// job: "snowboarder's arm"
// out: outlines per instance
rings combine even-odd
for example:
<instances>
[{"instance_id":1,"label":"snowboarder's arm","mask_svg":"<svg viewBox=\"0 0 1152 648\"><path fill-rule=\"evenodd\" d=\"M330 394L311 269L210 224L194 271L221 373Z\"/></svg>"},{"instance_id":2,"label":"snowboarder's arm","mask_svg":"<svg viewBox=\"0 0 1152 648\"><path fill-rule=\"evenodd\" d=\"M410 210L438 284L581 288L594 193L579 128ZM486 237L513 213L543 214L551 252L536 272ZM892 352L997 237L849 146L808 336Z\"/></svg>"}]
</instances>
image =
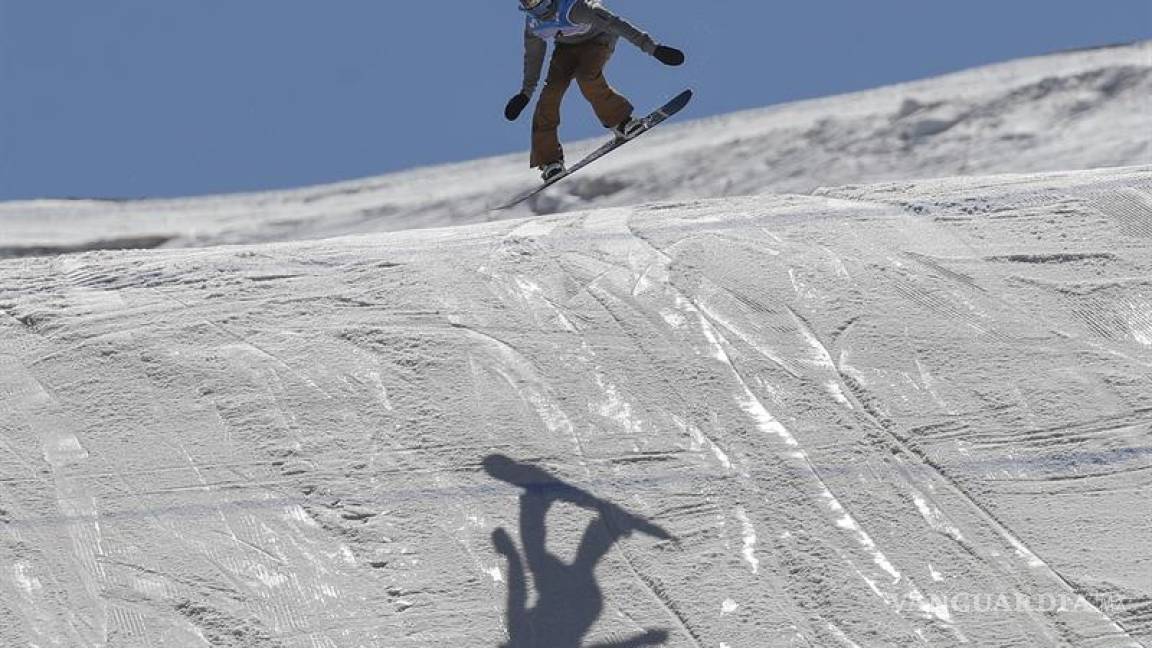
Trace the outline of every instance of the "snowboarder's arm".
<instances>
[{"instance_id":1,"label":"snowboarder's arm","mask_svg":"<svg viewBox=\"0 0 1152 648\"><path fill-rule=\"evenodd\" d=\"M626 20L616 15L604 7L598 1L576 4L571 14L573 21L586 24L591 24L594 29L606 32L623 38L647 54L651 55L655 52L657 44L651 36Z\"/></svg>"},{"instance_id":2,"label":"snowboarder's arm","mask_svg":"<svg viewBox=\"0 0 1152 648\"><path fill-rule=\"evenodd\" d=\"M547 42L529 31L526 25L524 36L524 65L522 94L529 97L533 95L539 82L547 50Z\"/></svg>"}]
</instances>

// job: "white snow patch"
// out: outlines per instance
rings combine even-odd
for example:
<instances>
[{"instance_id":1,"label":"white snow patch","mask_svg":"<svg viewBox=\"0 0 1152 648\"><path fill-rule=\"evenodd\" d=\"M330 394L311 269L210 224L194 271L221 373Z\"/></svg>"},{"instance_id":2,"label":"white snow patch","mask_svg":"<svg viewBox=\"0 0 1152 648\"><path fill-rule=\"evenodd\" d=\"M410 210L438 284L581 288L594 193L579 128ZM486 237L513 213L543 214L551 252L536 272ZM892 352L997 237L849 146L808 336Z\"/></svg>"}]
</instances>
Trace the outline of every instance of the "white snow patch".
<instances>
[{"instance_id":1,"label":"white snow patch","mask_svg":"<svg viewBox=\"0 0 1152 648\"><path fill-rule=\"evenodd\" d=\"M852 378L861 385L866 387L870 384L866 379L864 373L849 363L849 353L841 349L839 361L839 370L841 374L848 376Z\"/></svg>"},{"instance_id":2,"label":"white snow patch","mask_svg":"<svg viewBox=\"0 0 1152 648\"><path fill-rule=\"evenodd\" d=\"M86 460L89 454L82 446L76 436L70 433L59 433L46 438L43 443L43 453L46 461L55 468L61 467Z\"/></svg>"},{"instance_id":3,"label":"white snow patch","mask_svg":"<svg viewBox=\"0 0 1152 648\"><path fill-rule=\"evenodd\" d=\"M1025 559L1029 567L1034 568L1043 568L1047 567L1046 563L1037 556L1020 541L1008 532L1002 532L1003 537L1011 544L1018 555Z\"/></svg>"},{"instance_id":4,"label":"white snow patch","mask_svg":"<svg viewBox=\"0 0 1152 648\"><path fill-rule=\"evenodd\" d=\"M959 541L964 541L964 538L960 530L955 526L948 523L945 516L938 508L933 505L920 493L913 491L913 498L915 505L920 513L933 529L940 532L945 533Z\"/></svg>"},{"instance_id":5,"label":"white snow patch","mask_svg":"<svg viewBox=\"0 0 1152 648\"><path fill-rule=\"evenodd\" d=\"M923 364L919 358L915 358L915 363L921 378L921 383L931 396L938 406L951 414L955 413L939 395L934 386L936 381L932 375Z\"/></svg>"},{"instance_id":6,"label":"white snow patch","mask_svg":"<svg viewBox=\"0 0 1152 648\"><path fill-rule=\"evenodd\" d=\"M88 314L101 314L122 309L126 306L124 299L118 292L106 290L87 288L76 288L69 291L68 296L74 303Z\"/></svg>"},{"instance_id":7,"label":"white snow patch","mask_svg":"<svg viewBox=\"0 0 1152 648\"><path fill-rule=\"evenodd\" d=\"M271 571L265 566L261 564L255 564L252 570L255 577L266 587L273 590L288 581L287 577L282 574Z\"/></svg>"},{"instance_id":8,"label":"white snow patch","mask_svg":"<svg viewBox=\"0 0 1152 648\"><path fill-rule=\"evenodd\" d=\"M733 469L733 465L728 455L717 445L712 440L705 436L701 430L695 426L687 423L677 416L672 415L672 419L676 425L691 436L693 442L691 448L694 451L700 451L703 447L707 447L721 464L725 470L731 472Z\"/></svg>"},{"instance_id":9,"label":"white snow patch","mask_svg":"<svg viewBox=\"0 0 1152 648\"><path fill-rule=\"evenodd\" d=\"M720 448L709 440L708 443L714 455L717 459L727 471L733 471L733 465L728 455Z\"/></svg>"},{"instance_id":10,"label":"white snow patch","mask_svg":"<svg viewBox=\"0 0 1152 648\"><path fill-rule=\"evenodd\" d=\"M547 297L545 292L536 282L520 277L515 277L515 281L522 297L528 302L544 308L553 313L564 329L573 332L577 330L571 322Z\"/></svg>"},{"instance_id":11,"label":"white snow patch","mask_svg":"<svg viewBox=\"0 0 1152 648\"><path fill-rule=\"evenodd\" d=\"M836 379L828 382L826 386L830 394L840 403L850 409L854 409L854 406L847 397L840 383Z\"/></svg>"},{"instance_id":12,"label":"white snow patch","mask_svg":"<svg viewBox=\"0 0 1152 648\"><path fill-rule=\"evenodd\" d=\"M731 363L721 344L723 337L719 332L714 330L710 323L698 312L697 312L701 325L701 329L704 336L709 343L712 350L712 356L716 359L731 367Z\"/></svg>"},{"instance_id":13,"label":"white snow patch","mask_svg":"<svg viewBox=\"0 0 1152 648\"><path fill-rule=\"evenodd\" d=\"M934 581L939 582L943 582L944 578L942 574L935 569L931 563L928 563L928 569L931 577Z\"/></svg>"},{"instance_id":14,"label":"white snow patch","mask_svg":"<svg viewBox=\"0 0 1152 648\"><path fill-rule=\"evenodd\" d=\"M858 644L852 641L841 629L829 622L826 622L826 626L836 638L851 648L862 648Z\"/></svg>"},{"instance_id":15,"label":"white snow patch","mask_svg":"<svg viewBox=\"0 0 1152 648\"><path fill-rule=\"evenodd\" d=\"M137 576L133 578L132 586L135 590L150 597L161 598L171 596L167 583L161 579L141 576Z\"/></svg>"},{"instance_id":16,"label":"white snow patch","mask_svg":"<svg viewBox=\"0 0 1152 648\"><path fill-rule=\"evenodd\" d=\"M388 393L381 376L378 372L373 371L369 373L369 376L376 385L377 387L377 395L382 405L389 411L394 411L394 407L391 402Z\"/></svg>"},{"instance_id":17,"label":"white snow patch","mask_svg":"<svg viewBox=\"0 0 1152 648\"><path fill-rule=\"evenodd\" d=\"M743 532L743 557L750 565L753 574L758 574L759 566L759 561L755 554L755 546L757 541L757 537L755 529L745 510L741 507L737 507L735 511L736 516L742 524Z\"/></svg>"},{"instance_id":18,"label":"white snow patch","mask_svg":"<svg viewBox=\"0 0 1152 648\"><path fill-rule=\"evenodd\" d=\"M859 543L872 554L873 562L892 577L894 583L899 582L902 577L900 573L878 548L867 532L863 530L855 520L844 508L830 491L826 487L822 495L831 510L841 516L836 522L837 527L853 532L856 536Z\"/></svg>"},{"instance_id":19,"label":"white snow patch","mask_svg":"<svg viewBox=\"0 0 1152 648\"><path fill-rule=\"evenodd\" d=\"M762 340L741 330L741 328L705 304L700 304L700 311L710 319L718 323L772 362L791 371L790 365L783 360L775 351L767 347ZM769 390L772 387L765 385Z\"/></svg>"},{"instance_id":20,"label":"white snow patch","mask_svg":"<svg viewBox=\"0 0 1152 648\"><path fill-rule=\"evenodd\" d=\"M285 512L289 518L293 520L314 528L319 526L317 522L309 516L306 510L301 505L293 505L285 507Z\"/></svg>"},{"instance_id":21,"label":"white snow patch","mask_svg":"<svg viewBox=\"0 0 1152 648\"><path fill-rule=\"evenodd\" d=\"M42 585L39 579L34 575L29 575L33 567L28 563L22 561L12 564L12 576L13 582L28 594L32 594L34 591L42 589Z\"/></svg>"},{"instance_id":22,"label":"white snow patch","mask_svg":"<svg viewBox=\"0 0 1152 648\"><path fill-rule=\"evenodd\" d=\"M483 570L492 578L493 582L501 583L505 582L503 574L499 567L493 567Z\"/></svg>"},{"instance_id":23,"label":"white snow patch","mask_svg":"<svg viewBox=\"0 0 1152 648\"><path fill-rule=\"evenodd\" d=\"M826 246L824 249L832 256L832 260L837 274L846 279L851 280L852 278L842 259Z\"/></svg>"},{"instance_id":24,"label":"white snow patch","mask_svg":"<svg viewBox=\"0 0 1152 648\"><path fill-rule=\"evenodd\" d=\"M617 387L612 383L608 381L598 372L595 377L598 385L607 398L607 402L600 405L598 412L601 416L615 421L623 428L634 434L640 434L643 430L642 422L634 416L631 404L622 398Z\"/></svg>"},{"instance_id":25,"label":"white snow patch","mask_svg":"<svg viewBox=\"0 0 1152 648\"><path fill-rule=\"evenodd\" d=\"M1133 335L1137 342L1147 346L1152 346L1152 334L1147 334L1134 328L1133 329Z\"/></svg>"},{"instance_id":26,"label":"white snow patch","mask_svg":"<svg viewBox=\"0 0 1152 648\"><path fill-rule=\"evenodd\" d=\"M531 388L526 388L523 397L533 405L538 415L551 433L571 438L575 441L574 428L569 418L557 405L544 395Z\"/></svg>"},{"instance_id":27,"label":"white snow patch","mask_svg":"<svg viewBox=\"0 0 1152 648\"><path fill-rule=\"evenodd\" d=\"M881 590L875 581L862 572L852 563L852 568L857 574L868 586L874 593L878 597L885 601L890 606L895 608L899 606L888 594Z\"/></svg>"},{"instance_id":28,"label":"white snow patch","mask_svg":"<svg viewBox=\"0 0 1152 648\"><path fill-rule=\"evenodd\" d=\"M521 277L516 277L515 282L526 297L532 298L543 292L539 285L532 281Z\"/></svg>"},{"instance_id":29,"label":"white snow patch","mask_svg":"<svg viewBox=\"0 0 1152 648\"><path fill-rule=\"evenodd\" d=\"M1139 343L1146 346L1152 346L1152 309L1146 305L1142 308L1136 307L1134 304L1132 309L1137 311L1135 315L1129 320L1129 327L1135 340Z\"/></svg>"},{"instance_id":30,"label":"white snow patch","mask_svg":"<svg viewBox=\"0 0 1152 648\"><path fill-rule=\"evenodd\" d=\"M659 310L660 315L669 326L674 329L680 329L685 325L687 321L685 317L681 314L666 308L663 308Z\"/></svg>"},{"instance_id":31,"label":"white snow patch","mask_svg":"<svg viewBox=\"0 0 1152 648\"><path fill-rule=\"evenodd\" d=\"M341 544L340 549L340 553L345 563L350 565L355 564L356 560L354 555L350 548L346 545Z\"/></svg>"},{"instance_id":32,"label":"white snow patch","mask_svg":"<svg viewBox=\"0 0 1152 648\"><path fill-rule=\"evenodd\" d=\"M745 385L744 387L745 394L743 398L738 397L738 401L742 409L755 420L759 429L763 432L775 435L782 439L789 446L798 447L799 443L793 435L774 417L764 407ZM807 454L801 456L806 460Z\"/></svg>"},{"instance_id":33,"label":"white snow patch","mask_svg":"<svg viewBox=\"0 0 1152 648\"><path fill-rule=\"evenodd\" d=\"M573 323L561 312L558 310L554 309L555 314L558 320L563 326L567 331L574 332L578 330Z\"/></svg>"},{"instance_id":34,"label":"white snow patch","mask_svg":"<svg viewBox=\"0 0 1152 648\"><path fill-rule=\"evenodd\" d=\"M796 324L798 330L811 348L813 352L811 360L812 364L819 368L836 371L836 365L826 348L809 328L807 324L794 313L792 313L793 319Z\"/></svg>"},{"instance_id":35,"label":"white snow patch","mask_svg":"<svg viewBox=\"0 0 1152 648\"><path fill-rule=\"evenodd\" d=\"M930 599L926 598L919 590L914 588L908 595L909 600L916 604L919 611L929 618L935 618L949 625L953 624L953 620L949 609L946 600L940 597Z\"/></svg>"},{"instance_id":36,"label":"white snow patch","mask_svg":"<svg viewBox=\"0 0 1152 648\"><path fill-rule=\"evenodd\" d=\"M647 291L651 287L652 283L647 277L647 273L642 273L637 279L634 286L632 294L635 296L639 295Z\"/></svg>"},{"instance_id":37,"label":"white snow patch","mask_svg":"<svg viewBox=\"0 0 1152 648\"><path fill-rule=\"evenodd\" d=\"M734 612L741 606L733 600L729 598L723 601L721 605L721 617L725 616Z\"/></svg>"}]
</instances>

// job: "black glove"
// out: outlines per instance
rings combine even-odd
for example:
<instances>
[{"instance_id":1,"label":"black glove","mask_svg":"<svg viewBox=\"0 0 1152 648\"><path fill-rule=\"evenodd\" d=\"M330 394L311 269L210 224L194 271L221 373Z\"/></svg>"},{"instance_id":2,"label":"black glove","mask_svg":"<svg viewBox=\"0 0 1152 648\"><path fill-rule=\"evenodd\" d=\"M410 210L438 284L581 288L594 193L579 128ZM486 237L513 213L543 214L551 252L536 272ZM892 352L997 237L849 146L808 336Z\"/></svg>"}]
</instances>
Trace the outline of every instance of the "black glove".
<instances>
[{"instance_id":1,"label":"black glove","mask_svg":"<svg viewBox=\"0 0 1152 648\"><path fill-rule=\"evenodd\" d=\"M510 121L515 121L520 115L529 102L530 98L521 92L510 99L507 104L504 111L505 118Z\"/></svg>"},{"instance_id":2,"label":"black glove","mask_svg":"<svg viewBox=\"0 0 1152 648\"><path fill-rule=\"evenodd\" d=\"M662 45L658 45L654 51L653 56L666 65L673 66L678 66L683 64L685 60L685 56L683 52L674 48Z\"/></svg>"}]
</instances>

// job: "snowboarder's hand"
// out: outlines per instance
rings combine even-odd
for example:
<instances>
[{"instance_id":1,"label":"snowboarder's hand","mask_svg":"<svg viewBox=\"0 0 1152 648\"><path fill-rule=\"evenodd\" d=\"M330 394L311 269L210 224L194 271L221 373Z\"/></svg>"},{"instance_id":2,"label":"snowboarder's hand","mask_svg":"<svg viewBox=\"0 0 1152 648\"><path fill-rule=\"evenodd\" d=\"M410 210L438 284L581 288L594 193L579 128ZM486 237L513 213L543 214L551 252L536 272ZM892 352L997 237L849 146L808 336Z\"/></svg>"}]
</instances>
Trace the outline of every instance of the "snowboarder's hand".
<instances>
[{"instance_id":1,"label":"snowboarder's hand","mask_svg":"<svg viewBox=\"0 0 1152 648\"><path fill-rule=\"evenodd\" d=\"M514 556L516 553L516 549L511 538L503 528L497 528L492 533L492 540L495 550L502 555L507 556Z\"/></svg>"},{"instance_id":2,"label":"snowboarder's hand","mask_svg":"<svg viewBox=\"0 0 1152 648\"><path fill-rule=\"evenodd\" d=\"M505 118L509 121L515 121L520 115L529 102L530 98L521 92L510 99L507 104L504 112Z\"/></svg>"},{"instance_id":3,"label":"snowboarder's hand","mask_svg":"<svg viewBox=\"0 0 1152 648\"><path fill-rule=\"evenodd\" d=\"M652 55L665 65L674 66L678 66L683 64L685 60L685 56L683 52L677 49L663 45L658 45Z\"/></svg>"}]
</instances>

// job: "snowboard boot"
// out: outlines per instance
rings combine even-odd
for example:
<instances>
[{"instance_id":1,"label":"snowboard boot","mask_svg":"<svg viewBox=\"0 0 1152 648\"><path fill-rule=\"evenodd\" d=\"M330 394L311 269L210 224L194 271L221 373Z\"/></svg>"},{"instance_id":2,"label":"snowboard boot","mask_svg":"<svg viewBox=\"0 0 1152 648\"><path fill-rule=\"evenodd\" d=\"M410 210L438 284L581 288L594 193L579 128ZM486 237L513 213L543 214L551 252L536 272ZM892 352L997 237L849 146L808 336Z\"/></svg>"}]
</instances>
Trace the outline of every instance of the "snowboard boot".
<instances>
[{"instance_id":1,"label":"snowboard boot","mask_svg":"<svg viewBox=\"0 0 1152 648\"><path fill-rule=\"evenodd\" d=\"M566 171L563 161L560 161L547 164L541 167L541 176L544 182L548 182Z\"/></svg>"},{"instance_id":2,"label":"snowboard boot","mask_svg":"<svg viewBox=\"0 0 1152 648\"><path fill-rule=\"evenodd\" d=\"M618 140L628 140L633 138L643 129L644 123L640 120L630 117L611 129Z\"/></svg>"}]
</instances>

